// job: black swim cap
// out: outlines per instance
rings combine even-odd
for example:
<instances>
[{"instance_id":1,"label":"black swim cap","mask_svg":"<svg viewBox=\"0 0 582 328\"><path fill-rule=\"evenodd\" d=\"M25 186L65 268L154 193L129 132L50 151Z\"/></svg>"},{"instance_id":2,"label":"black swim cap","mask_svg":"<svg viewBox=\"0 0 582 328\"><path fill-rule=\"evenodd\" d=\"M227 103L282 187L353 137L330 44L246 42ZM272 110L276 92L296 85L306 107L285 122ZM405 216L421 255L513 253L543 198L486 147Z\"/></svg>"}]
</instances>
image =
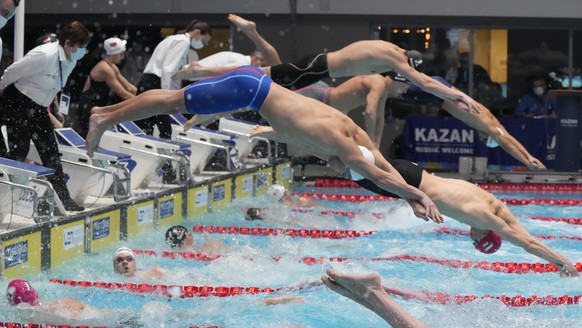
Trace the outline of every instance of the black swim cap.
<instances>
[{"instance_id":1,"label":"black swim cap","mask_svg":"<svg viewBox=\"0 0 582 328\"><path fill-rule=\"evenodd\" d=\"M263 220L262 215L261 217L261 212L259 208L250 208L246 211L245 220L253 221L256 220Z\"/></svg>"},{"instance_id":2,"label":"black swim cap","mask_svg":"<svg viewBox=\"0 0 582 328\"><path fill-rule=\"evenodd\" d=\"M422 71L422 67L423 59L422 55L423 54L418 51L414 50L410 50L406 51L406 53L407 58L408 56L408 61L409 65L419 71Z\"/></svg>"},{"instance_id":3,"label":"black swim cap","mask_svg":"<svg viewBox=\"0 0 582 328\"><path fill-rule=\"evenodd\" d=\"M180 247L185 239L188 233L188 229L187 228L183 226L177 225L178 226L173 226L168 229L165 235L165 240L166 242L171 248Z\"/></svg>"}]
</instances>

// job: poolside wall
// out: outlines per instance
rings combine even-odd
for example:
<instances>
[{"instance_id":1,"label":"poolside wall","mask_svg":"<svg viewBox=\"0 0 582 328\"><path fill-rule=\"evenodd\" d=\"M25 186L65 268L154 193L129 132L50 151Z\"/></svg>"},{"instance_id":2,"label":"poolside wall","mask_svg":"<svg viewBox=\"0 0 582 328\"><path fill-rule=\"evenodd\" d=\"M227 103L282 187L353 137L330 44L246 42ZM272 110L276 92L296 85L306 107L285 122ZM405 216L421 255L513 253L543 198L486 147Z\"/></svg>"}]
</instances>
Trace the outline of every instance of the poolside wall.
<instances>
[{"instance_id":1,"label":"poolside wall","mask_svg":"<svg viewBox=\"0 0 582 328\"><path fill-rule=\"evenodd\" d=\"M121 240L125 240L140 233L152 231L175 224L187 218L194 220L198 216L214 211L220 211L234 200L265 194L272 184L277 183L290 187L293 175L290 162L280 161L271 164L258 166L236 173L218 176L193 184L162 191L145 198L133 199L102 208L49 222L39 224L0 235L0 278L9 279L26 276L57 267L68 259L88 253L96 252Z\"/></svg>"}]
</instances>

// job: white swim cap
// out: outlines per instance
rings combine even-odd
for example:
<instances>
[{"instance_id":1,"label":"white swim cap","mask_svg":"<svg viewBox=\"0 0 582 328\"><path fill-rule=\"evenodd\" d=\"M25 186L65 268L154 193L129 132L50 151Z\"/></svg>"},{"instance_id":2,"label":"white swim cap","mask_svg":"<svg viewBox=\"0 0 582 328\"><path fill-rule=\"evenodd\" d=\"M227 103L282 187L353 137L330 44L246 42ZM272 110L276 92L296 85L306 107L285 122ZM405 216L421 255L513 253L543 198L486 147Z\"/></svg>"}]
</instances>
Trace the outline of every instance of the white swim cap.
<instances>
[{"instance_id":1,"label":"white swim cap","mask_svg":"<svg viewBox=\"0 0 582 328\"><path fill-rule=\"evenodd\" d=\"M106 50L106 55L113 55L122 53L126 51L126 45L127 41L114 37L105 40L103 45L105 52Z\"/></svg>"},{"instance_id":2,"label":"white swim cap","mask_svg":"<svg viewBox=\"0 0 582 328\"><path fill-rule=\"evenodd\" d=\"M375 161L373 153L368 149L367 148L362 146L358 146L360 149L364 158L373 164L375 163ZM349 170L350 174L352 180L357 181L365 179L361 174L355 171L350 168Z\"/></svg>"},{"instance_id":3,"label":"white swim cap","mask_svg":"<svg viewBox=\"0 0 582 328\"><path fill-rule=\"evenodd\" d=\"M133 252L130 248L126 247L119 247L115 253L114 252L113 259L114 263L116 259L119 255L120 255L125 253L130 255L135 258L135 256Z\"/></svg>"},{"instance_id":4,"label":"white swim cap","mask_svg":"<svg viewBox=\"0 0 582 328\"><path fill-rule=\"evenodd\" d=\"M268 196L271 197L277 201L281 199L284 195L285 191L285 187L283 185L275 184L270 187L267 193Z\"/></svg>"}]
</instances>

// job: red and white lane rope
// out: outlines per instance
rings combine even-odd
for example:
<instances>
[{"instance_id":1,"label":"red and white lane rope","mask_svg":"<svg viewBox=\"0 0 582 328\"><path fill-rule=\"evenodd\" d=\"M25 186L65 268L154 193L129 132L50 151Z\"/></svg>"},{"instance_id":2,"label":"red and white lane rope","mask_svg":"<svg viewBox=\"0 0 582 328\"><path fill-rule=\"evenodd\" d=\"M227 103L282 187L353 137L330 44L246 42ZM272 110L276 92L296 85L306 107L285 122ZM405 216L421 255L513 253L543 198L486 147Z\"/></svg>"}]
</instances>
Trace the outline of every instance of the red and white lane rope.
<instances>
[{"instance_id":1,"label":"red and white lane rope","mask_svg":"<svg viewBox=\"0 0 582 328\"><path fill-rule=\"evenodd\" d=\"M459 304L469 303L478 299L486 299L491 298L498 299L503 302L506 306L513 307L519 307L539 305L554 306L578 304L582 304L582 295L571 296L567 295L556 297L552 295L543 296L533 295L528 297L519 295L513 296L500 295L500 296L485 295L481 296L473 295L465 295L455 294L451 295L440 292L434 292L422 291L416 292L404 291L392 288L383 287L387 292L392 294L401 296L410 299L414 299L432 303L445 304L450 304L454 303Z\"/></svg>"},{"instance_id":2,"label":"red and white lane rope","mask_svg":"<svg viewBox=\"0 0 582 328\"><path fill-rule=\"evenodd\" d=\"M121 290L143 294L154 294L164 296L171 298L184 298L207 297L215 296L218 297L225 297L243 295L250 295L268 293L274 293L283 290L283 288L270 288L248 287L234 286L230 287L218 286L174 285L141 283L139 284L132 283L89 281L64 280L54 279L50 279L49 282L74 287L88 287L101 288L113 290Z\"/></svg>"},{"instance_id":3,"label":"red and white lane rope","mask_svg":"<svg viewBox=\"0 0 582 328\"><path fill-rule=\"evenodd\" d=\"M123 326L117 326L113 327L103 326L102 325L98 326L72 325L64 324L54 325L56 324L45 324L31 323L9 322L0 322L0 328L123 328ZM220 328L220 326L209 326L205 325L203 326L195 325L191 325L187 328Z\"/></svg>"},{"instance_id":4,"label":"red and white lane rope","mask_svg":"<svg viewBox=\"0 0 582 328\"><path fill-rule=\"evenodd\" d=\"M406 261L430 263L437 264L454 268L465 268L486 270L495 272L520 274L533 273L550 273L559 271L557 267L550 263L546 264L537 262L533 263L499 262L473 261L464 261L456 259L441 259L419 255L396 255L398 256L366 258L334 257L327 258L321 257L304 257L297 261L309 265L322 265L327 261L331 262L358 261ZM208 262L216 260L225 256L221 255L208 255L200 253L190 252L174 252L166 251L158 252L151 250L144 250L134 249L133 252L138 255L155 256L172 259L184 259ZM578 272L582 272L582 263L578 262L575 265ZM283 257L273 257L274 261L279 261Z\"/></svg>"},{"instance_id":5,"label":"red and white lane rope","mask_svg":"<svg viewBox=\"0 0 582 328\"><path fill-rule=\"evenodd\" d=\"M305 192L301 193L295 192L294 195L317 200L331 201L346 202L391 201L398 200L397 198L387 197L381 195L347 194L323 193L307 193ZM500 198L500 200L509 205L556 205L573 206L582 205L582 199L526 199L504 198Z\"/></svg>"},{"instance_id":6,"label":"red and white lane rope","mask_svg":"<svg viewBox=\"0 0 582 328\"><path fill-rule=\"evenodd\" d=\"M534 216L529 217L534 220L544 221L549 222L558 222L565 223L573 225L582 225L582 218L558 218L550 217Z\"/></svg>"},{"instance_id":7,"label":"red and white lane rope","mask_svg":"<svg viewBox=\"0 0 582 328\"><path fill-rule=\"evenodd\" d=\"M451 228L443 227L436 230L437 233L447 234L464 235L470 235L470 231L468 230L457 229ZM560 239L565 239L577 241L582 241L582 237L572 236L563 236L541 235L532 235L535 237L539 239L551 240Z\"/></svg>"},{"instance_id":8,"label":"red and white lane rope","mask_svg":"<svg viewBox=\"0 0 582 328\"><path fill-rule=\"evenodd\" d=\"M97 282L66 280L53 280L49 282L73 286L106 288L111 289L119 289L132 292L143 293L153 293L171 297L189 298L196 297L207 297L211 296L224 297L248 294L273 293L288 290L299 290L318 285L322 283L313 283L309 284L304 287L288 288L271 288L243 287L237 286L229 287L219 286L215 287L209 286L175 286L142 284ZM582 295L571 296L567 295L556 297L551 295L545 296L539 296L535 295L528 297L519 295L510 297L505 295L497 296L486 295L482 296L470 295L462 295L456 294L450 295L440 292L435 293L426 291L413 292L409 291L404 291L391 288L384 288L390 293L408 298L421 300L427 302L432 302L442 304L454 303L461 304L473 301L477 299L493 298L501 300L507 306L557 305L580 304Z\"/></svg>"},{"instance_id":9,"label":"red and white lane rope","mask_svg":"<svg viewBox=\"0 0 582 328\"><path fill-rule=\"evenodd\" d=\"M482 188L488 190L511 191L532 191L555 192L578 192L582 191L582 184L553 184L531 183L479 183L478 185ZM351 180L324 178L318 178L312 183L306 183L307 186L326 188L355 188L353 189L361 188L357 183Z\"/></svg>"},{"instance_id":10,"label":"red and white lane rope","mask_svg":"<svg viewBox=\"0 0 582 328\"><path fill-rule=\"evenodd\" d=\"M306 229L280 228L271 228L249 227L225 226L203 225L195 225L193 228L193 233L229 234L251 235L262 236L269 236L284 235L292 237L319 238L337 239L352 238L375 234L378 231L335 230Z\"/></svg>"}]
</instances>

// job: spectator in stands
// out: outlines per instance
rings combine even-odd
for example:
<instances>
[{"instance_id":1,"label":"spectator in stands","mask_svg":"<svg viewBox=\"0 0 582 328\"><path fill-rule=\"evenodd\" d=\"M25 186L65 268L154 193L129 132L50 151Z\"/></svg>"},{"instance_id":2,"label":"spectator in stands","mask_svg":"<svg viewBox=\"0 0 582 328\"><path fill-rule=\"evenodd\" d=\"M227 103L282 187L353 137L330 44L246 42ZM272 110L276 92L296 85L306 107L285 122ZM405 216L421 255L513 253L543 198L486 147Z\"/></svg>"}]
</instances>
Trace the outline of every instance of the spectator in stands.
<instances>
[{"instance_id":1,"label":"spectator in stands","mask_svg":"<svg viewBox=\"0 0 582 328\"><path fill-rule=\"evenodd\" d=\"M549 98L547 94L547 86L545 78L540 75L528 77L529 87L529 91L519 99L517 106L513 114L514 117L536 118L541 117L556 117L556 112L555 112L557 105L556 100Z\"/></svg>"},{"instance_id":2,"label":"spectator in stands","mask_svg":"<svg viewBox=\"0 0 582 328\"><path fill-rule=\"evenodd\" d=\"M16 160L24 161L29 151L31 139L34 143L44 166L55 169L55 173L48 177L66 210L80 211L85 209L73 201L68 191L59 155L57 142L53 132L53 127L46 108L53 102L55 96L64 90L66 82L77 63L85 54L87 45L91 39L90 32L79 22L75 21L63 27L58 37L59 42L44 44L29 51L25 56L8 67L0 81L0 89L3 93L3 100L0 104L1 124L7 126L8 144L9 150L0 141L0 156ZM62 94L59 108L63 112L63 106L68 105L70 97Z\"/></svg>"},{"instance_id":3,"label":"spectator in stands","mask_svg":"<svg viewBox=\"0 0 582 328\"><path fill-rule=\"evenodd\" d=\"M88 129L88 123L91 109L95 106L104 106L109 104L109 94L111 90L117 97L117 99L126 100L136 95L137 88L128 81L121 73L117 65L123 60L127 42L116 37L105 39L103 46L105 53L103 59L92 68L86 80L79 102L77 113L77 120L74 125L76 131L85 139Z\"/></svg>"},{"instance_id":4,"label":"spectator in stands","mask_svg":"<svg viewBox=\"0 0 582 328\"><path fill-rule=\"evenodd\" d=\"M469 53L464 52L459 55L459 67L456 79L454 83L453 82L454 86L464 91L468 90L469 82ZM492 81L488 73L482 66L477 64L473 64L473 79L474 87L476 88L483 83L489 85L493 82Z\"/></svg>"}]
</instances>

